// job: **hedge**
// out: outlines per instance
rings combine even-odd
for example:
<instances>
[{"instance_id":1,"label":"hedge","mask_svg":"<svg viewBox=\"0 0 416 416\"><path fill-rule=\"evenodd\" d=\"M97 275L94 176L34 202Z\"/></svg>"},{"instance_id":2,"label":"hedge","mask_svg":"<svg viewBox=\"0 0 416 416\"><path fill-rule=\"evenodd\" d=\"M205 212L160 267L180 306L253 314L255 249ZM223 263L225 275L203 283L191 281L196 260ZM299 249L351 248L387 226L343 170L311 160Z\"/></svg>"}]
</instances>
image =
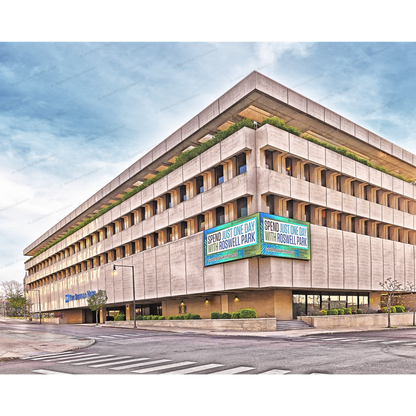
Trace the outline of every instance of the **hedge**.
<instances>
[{"instance_id":1,"label":"hedge","mask_svg":"<svg viewBox=\"0 0 416 416\"><path fill-rule=\"evenodd\" d=\"M227 312L225 312L220 315L220 319L231 319L232 317L233 316L229 313Z\"/></svg>"},{"instance_id":2,"label":"hedge","mask_svg":"<svg viewBox=\"0 0 416 416\"><path fill-rule=\"evenodd\" d=\"M396 313L403 313L405 312L405 308L404 306L396 305L395 308L396 309Z\"/></svg>"},{"instance_id":3,"label":"hedge","mask_svg":"<svg viewBox=\"0 0 416 416\"><path fill-rule=\"evenodd\" d=\"M242 309L238 312L240 312L240 318L243 319L253 318L257 318L257 314L255 310L254 309L246 308L244 309Z\"/></svg>"},{"instance_id":4,"label":"hedge","mask_svg":"<svg viewBox=\"0 0 416 416\"><path fill-rule=\"evenodd\" d=\"M338 309L329 309L327 312L328 315L338 315Z\"/></svg>"},{"instance_id":5,"label":"hedge","mask_svg":"<svg viewBox=\"0 0 416 416\"><path fill-rule=\"evenodd\" d=\"M390 313L396 313L396 308L395 306L391 306L390 309ZM388 309L387 307L383 307L382 310L383 313L388 313Z\"/></svg>"},{"instance_id":6,"label":"hedge","mask_svg":"<svg viewBox=\"0 0 416 416\"><path fill-rule=\"evenodd\" d=\"M352 314L352 312L351 308L345 308L343 309L344 313L345 314L349 314L347 315Z\"/></svg>"},{"instance_id":7,"label":"hedge","mask_svg":"<svg viewBox=\"0 0 416 416\"><path fill-rule=\"evenodd\" d=\"M344 315L344 309L341 308L336 310L338 310L338 315Z\"/></svg>"},{"instance_id":8,"label":"hedge","mask_svg":"<svg viewBox=\"0 0 416 416\"><path fill-rule=\"evenodd\" d=\"M239 319L241 318L240 313L241 312L233 312L231 315L231 319Z\"/></svg>"},{"instance_id":9,"label":"hedge","mask_svg":"<svg viewBox=\"0 0 416 416\"><path fill-rule=\"evenodd\" d=\"M363 314L363 310L362 309L358 309L356 310L357 314Z\"/></svg>"},{"instance_id":10,"label":"hedge","mask_svg":"<svg viewBox=\"0 0 416 416\"><path fill-rule=\"evenodd\" d=\"M115 315L114 320L115 321L124 321L125 319L125 315L120 313L119 313Z\"/></svg>"},{"instance_id":11,"label":"hedge","mask_svg":"<svg viewBox=\"0 0 416 416\"><path fill-rule=\"evenodd\" d=\"M211 312L210 318L213 319L220 319L221 313L219 312Z\"/></svg>"}]
</instances>

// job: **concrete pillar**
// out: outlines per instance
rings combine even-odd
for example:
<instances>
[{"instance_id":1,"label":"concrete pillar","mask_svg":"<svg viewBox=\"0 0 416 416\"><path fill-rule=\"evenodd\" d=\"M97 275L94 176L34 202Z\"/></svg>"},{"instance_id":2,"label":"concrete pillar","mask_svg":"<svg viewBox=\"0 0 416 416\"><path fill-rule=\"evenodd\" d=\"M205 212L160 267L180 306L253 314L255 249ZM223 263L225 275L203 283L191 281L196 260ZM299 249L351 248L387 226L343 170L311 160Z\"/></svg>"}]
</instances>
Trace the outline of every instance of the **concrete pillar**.
<instances>
[{"instance_id":1,"label":"concrete pillar","mask_svg":"<svg viewBox=\"0 0 416 416\"><path fill-rule=\"evenodd\" d=\"M228 312L229 308L228 307L228 295L221 295L221 313Z\"/></svg>"},{"instance_id":2,"label":"concrete pillar","mask_svg":"<svg viewBox=\"0 0 416 416\"><path fill-rule=\"evenodd\" d=\"M376 310L381 309L381 292L370 292L369 295L369 307Z\"/></svg>"},{"instance_id":3,"label":"concrete pillar","mask_svg":"<svg viewBox=\"0 0 416 416\"><path fill-rule=\"evenodd\" d=\"M167 320L167 301L163 301L161 302L162 306L162 316L163 314L166 318Z\"/></svg>"},{"instance_id":4,"label":"concrete pillar","mask_svg":"<svg viewBox=\"0 0 416 416\"><path fill-rule=\"evenodd\" d=\"M134 317L133 312L134 314L133 308L133 304L129 304L131 303L127 304L126 305L126 321L132 320Z\"/></svg>"},{"instance_id":5,"label":"concrete pillar","mask_svg":"<svg viewBox=\"0 0 416 416\"><path fill-rule=\"evenodd\" d=\"M277 320L293 320L292 301L292 290L274 290L274 314Z\"/></svg>"},{"instance_id":6,"label":"concrete pillar","mask_svg":"<svg viewBox=\"0 0 416 416\"><path fill-rule=\"evenodd\" d=\"M101 323L105 323L106 311L106 307L104 307L106 306L102 307L99 313L100 324Z\"/></svg>"}]
</instances>

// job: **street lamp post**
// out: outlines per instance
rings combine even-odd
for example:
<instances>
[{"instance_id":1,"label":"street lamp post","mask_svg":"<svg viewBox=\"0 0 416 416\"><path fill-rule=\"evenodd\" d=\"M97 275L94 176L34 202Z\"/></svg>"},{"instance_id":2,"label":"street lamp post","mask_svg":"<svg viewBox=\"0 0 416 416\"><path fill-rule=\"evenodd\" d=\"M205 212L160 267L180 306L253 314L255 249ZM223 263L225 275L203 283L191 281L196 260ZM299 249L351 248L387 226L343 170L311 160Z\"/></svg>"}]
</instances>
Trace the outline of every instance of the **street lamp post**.
<instances>
[{"instance_id":1,"label":"street lamp post","mask_svg":"<svg viewBox=\"0 0 416 416\"><path fill-rule=\"evenodd\" d=\"M41 307L40 294L40 290L36 290L32 289L32 291L37 291L39 295L39 311L40 325L41 323ZM25 292L28 294L29 294L29 291Z\"/></svg>"},{"instance_id":2,"label":"street lamp post","mask_svg":"<svg viewBox=\"0 0 416 416\"><path fill-rule=\"evenodd\" d=\"M136 316L135 297L135 287L134 270L134 266L120 265L115 265L114 263L113 268L113 272L116 271L116 267L125 267L132 268L132 273L133 291L133 308L134 322L134 326L135 330L137 328L136 323Z\"/></svg>"}]
</instances>

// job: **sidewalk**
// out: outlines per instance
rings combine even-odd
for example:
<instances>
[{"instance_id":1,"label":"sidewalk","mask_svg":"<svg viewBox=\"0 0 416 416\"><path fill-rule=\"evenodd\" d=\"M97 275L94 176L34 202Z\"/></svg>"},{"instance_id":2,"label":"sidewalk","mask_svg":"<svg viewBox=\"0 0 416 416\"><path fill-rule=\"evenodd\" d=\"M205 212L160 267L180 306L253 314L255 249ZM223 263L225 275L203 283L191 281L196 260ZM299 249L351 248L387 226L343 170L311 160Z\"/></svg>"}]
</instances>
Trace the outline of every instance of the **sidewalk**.
<instances>
[{"instance_id":1,"label":"sidewalk","mask_svg":"<svg viewBox=\"0 0 416 416\"><path fill-rule=\"evenodd\" d=\"M318 329L314 328L297 330L263 332L239 331L216 331L191 328L179 328L145 327L136 328L142 330L143 330L189 334L198 334L222 336L266 337L281 338L293 338L309 336L333 334L353 333L373 331L389 331L401 329L416 329L416 327L403 326L394 328L378 327L345 328L334 328ZM101 324L98 326L103 327L133 330L133 322L130 323L132 324L120 326L109 324Z\"/></svg>"},{"instance_id":2,"label":"sidewalk","mask_svg":"<svg viewBox=\"0 0 416 416\"><path fill-rule=\"evenodd\" d=\"M48 333L14 329L5 329L0 331L0 361L5 361L39 354L56 353L69 351L87 347L95 343L94 339L88 338L82 339L72 336ZM11 320L2 318L0 321L12 321L17 323L18 321L14 319Z\"/></svg>"}]
</instances>

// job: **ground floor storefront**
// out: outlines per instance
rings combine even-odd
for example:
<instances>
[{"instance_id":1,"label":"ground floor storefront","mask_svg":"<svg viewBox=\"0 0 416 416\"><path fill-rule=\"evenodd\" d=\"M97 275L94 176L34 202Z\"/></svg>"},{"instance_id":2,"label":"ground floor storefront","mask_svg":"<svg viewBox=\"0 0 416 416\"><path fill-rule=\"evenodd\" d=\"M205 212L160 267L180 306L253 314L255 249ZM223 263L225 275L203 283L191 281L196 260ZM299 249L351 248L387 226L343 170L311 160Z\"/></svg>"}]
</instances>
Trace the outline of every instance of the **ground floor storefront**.
<instances>
[{"instance_id":1,"label":"ground floor storefront","mask_svg":"<svg viewBox=\"0 0 416 416\"><path fill-rule=\"evenodd\" d=\"M301 316L315 315L322 309L344 308L359 309L366 311L377 311L380 307L380 292L336 291L277 289L269 289L229 291L211 294L204 294L153 300L136 300L136 315L158 315L169 316L189 313L198 314L204 319L210 318L211 312L236 312L244 308L250 308L255 309L259 318L275 317L279 320L291 320ZM99 318L100 323L114 320L115 316L119 314L124 315L124 319L129 320L133 319L133 302L108 304L100 311ZM68 323L96 323L96 313L84 307L58 311L67 319Z\"/></svg>"}]
</instances>

